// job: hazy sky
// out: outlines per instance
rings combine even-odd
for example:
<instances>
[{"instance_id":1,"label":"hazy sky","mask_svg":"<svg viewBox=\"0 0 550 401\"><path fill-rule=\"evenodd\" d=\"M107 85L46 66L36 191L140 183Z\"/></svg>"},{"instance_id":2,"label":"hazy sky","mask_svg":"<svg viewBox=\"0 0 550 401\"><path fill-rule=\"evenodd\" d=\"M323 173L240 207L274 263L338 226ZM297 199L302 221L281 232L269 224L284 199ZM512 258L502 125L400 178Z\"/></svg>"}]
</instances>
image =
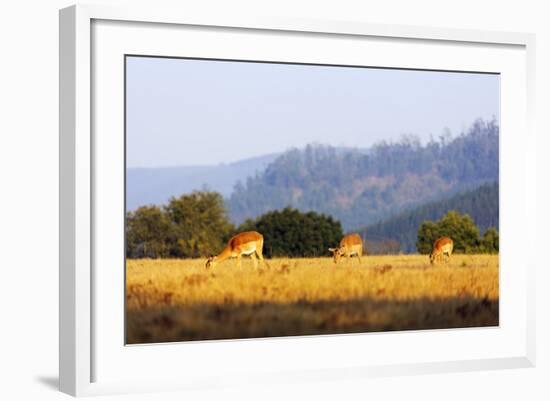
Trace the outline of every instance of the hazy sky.
<instances>
[{"instance_id":1,"label":"hazy sky","mask_svg":"<svg viewBox=\"0 0 550 401\"><path fill-rule=\"evenodd\" d=\"M127 167L138 167L219 164L286 150L291 147L302 147L309 143L319 143L340 146L367 147L382 140L397 140L404 134L417 134L424 142L432 135L437 138L447 127L454 136L467 129L476 118L499 118L499 79L498 75L316 66L136 57L127 57Z\"/></svg>"}]
</instances>

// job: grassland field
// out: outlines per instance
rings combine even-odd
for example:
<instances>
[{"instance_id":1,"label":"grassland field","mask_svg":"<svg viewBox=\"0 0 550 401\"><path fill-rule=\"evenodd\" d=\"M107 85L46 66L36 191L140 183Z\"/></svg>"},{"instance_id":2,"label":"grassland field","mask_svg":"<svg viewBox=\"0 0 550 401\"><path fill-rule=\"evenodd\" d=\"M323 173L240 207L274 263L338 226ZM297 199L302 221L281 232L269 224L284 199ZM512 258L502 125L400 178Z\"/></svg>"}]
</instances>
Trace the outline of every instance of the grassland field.
<instances>
[{"instance_id":1,"label":"grassland field","mask_svg":"<svg viewBox=\"0 0 550 401\"><path fill-rule=\"evenodd\" d=\"M347 333L402 330L495 326L499 324L499 274L498 255L453 255L448 263L430 265L427 255L392 255L388 256L363 256L360 264L357 258L345 259L336 265L331 258L275 258L267 261L269 265L254 268L252 260L243 257L243 266L239 270L234 260L226 261L209 270L204 268L205 259L151 259L127 260L126 273L126 312L127 344L158 342Z\"/></svg>"}]
</instances>

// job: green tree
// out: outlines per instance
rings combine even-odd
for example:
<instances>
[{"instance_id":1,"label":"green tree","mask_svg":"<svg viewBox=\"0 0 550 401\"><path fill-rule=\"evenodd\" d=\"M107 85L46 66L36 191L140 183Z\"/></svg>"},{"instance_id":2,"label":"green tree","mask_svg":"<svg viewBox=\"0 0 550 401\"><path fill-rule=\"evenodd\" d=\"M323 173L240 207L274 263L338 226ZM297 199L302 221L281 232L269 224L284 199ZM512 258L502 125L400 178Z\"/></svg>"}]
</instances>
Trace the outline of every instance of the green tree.
<instances>
[{"instance_id":1,"label":"green tree","mask_svg":"<svg viewBox=\"0 0 550 401\"><path fill-rule=\"evenodd\" d=\"M144 206L127 214L126 227L126 251L127 257L134 258L138 258L149 257L154 258L165 257L169 255L169 249L168 242L171 230L171 224L165 213L158 206Z\"/></svg>"},{"instance_id":2,"label":"green tree","mask_svg":"<svg viewBox=\"0 0 550 401\"><path fill-rule=\"evenodd\" d=\"M172 225L170 241L172 257L198 257L216 254L221 251L234 228L228 219L222 196L218 192L196 191L193 193L171 198L169 202L164 209Z\"/></svg>"},{"instance_id":3,"label":"green tree","mask_svg":"<svg viewBox=\"0 0 550 401\"><path fill-rule=\"evenodd\" d=\"M419 253L426 254L431 251L433 242L438 238L444 236L448 236L453 240L454 246L454 252L461 253L474 253L479 251L480 240L479 237L479 230L471 217L467 214L462 215L455 211L449 211L442 219L436 222L426 221L421 224L418 232L417 249Z\"/></svg>"},{"instance_id":4,"label":"green tree","mask_svg":"<svg viewBox=\"0 0 550 401\"><path fill-rule=\"evenodd\" d=\"M475 253L479 245L479 230L472 218L467 214L462 215L455 211L450 211L440 220L439 224L441 236L447 236L453 239L454 247L454 252L463 253Z\"/></svg>"},{"instance_id":5,"label":"green tree","mask_svg":"<svg viewBox=\"0 0 550 401\"><path fill-rule=\"evenodd\" d=\"M489 227L486 231L483 237L480 242L480 252L487 253L499 253L499 232L493 227Z\"/></svg>"},{"instance_id":6,"label":"green tree","mask_svg":"<svg viewBox=\"0 0 550 401\"><path fill-rule=\"evenodd\" d=\"M247 231L254 230L260 232L264 237L264 255L270 257L276 256L281 257L315 257L327 254L327 249L338 244L343 235L341 223L331 217L313 212L303 213L296 209L286 208L279 211L270 211L254 220L247 220L239 227L238 231Z\"/></svg>"},{"instance_id":7,"label":"green tree","mask_svg":"<svg viewBox=\"0 0 550 401\"><path fill-rule=\"evenodd\" d=\"M418 239L416 244L417 250L420 254L428 254L431 252L433 243L437 238L441 237L439 229L438 224L432 221L426 221L422 223L418 231Z\"/></svg>"}]
</instances>

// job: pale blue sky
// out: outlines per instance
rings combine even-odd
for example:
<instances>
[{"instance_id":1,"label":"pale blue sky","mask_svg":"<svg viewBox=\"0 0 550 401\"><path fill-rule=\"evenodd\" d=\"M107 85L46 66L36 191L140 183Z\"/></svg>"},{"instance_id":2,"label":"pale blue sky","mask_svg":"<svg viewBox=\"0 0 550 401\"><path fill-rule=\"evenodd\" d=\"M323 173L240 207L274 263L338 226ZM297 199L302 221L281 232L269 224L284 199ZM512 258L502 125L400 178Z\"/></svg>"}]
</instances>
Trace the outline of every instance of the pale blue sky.
<instances>
[{"instance_id":1,"label":"pale blue sky","mask_svg":"<svg viewBox=\"0 0 550 401\"><path fill-rule=\"evenodd\" d=\"M480 74L276 64L139 57L127 57L127 167L148 167L219 164L286 150L291 147L302 147L309 143L317 143L364 148L382 140L398 140L403 134L416 134L424 141L442 134L447 127L454 136L467 129L476 118L499 118L499 75Z\"/></svg>"}]
</instances>

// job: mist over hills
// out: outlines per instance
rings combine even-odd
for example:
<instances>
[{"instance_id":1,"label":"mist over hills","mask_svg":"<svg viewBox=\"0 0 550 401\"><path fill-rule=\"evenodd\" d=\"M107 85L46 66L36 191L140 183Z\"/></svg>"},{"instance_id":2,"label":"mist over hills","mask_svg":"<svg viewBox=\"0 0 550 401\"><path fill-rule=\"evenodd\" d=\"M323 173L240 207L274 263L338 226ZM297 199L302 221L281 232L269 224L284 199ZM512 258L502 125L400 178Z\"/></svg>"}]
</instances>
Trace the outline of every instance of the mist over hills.
<instances>
[{"instance_id":1,"label":"mist over hills","mask_svg":"<svg viewBox=\"0 0 550 401\"><path fill-rule=\"evenodd\" d=\"M447 198L459 192L475 188L485 183L497 181L499 174L499 128L496 122L477 120L467 132L455 138L441 137L424 145L414 136L405 137L399 142L382 142L368 151L338 149L330 146L310 145L303 149L294 149L281 154L260 173L238 183L226 203L232 220L237 224L271 210L281 209L288 206L304 211L312 210L330 215L341 221L345 231L357 230L419 205Z\"/></svg>"},{"instance_id":2,"label":"mist over hills","mask_svg":"<svg viewBox=\"0 0 550 401\"><path fill-rule=\"evenodd\" d=\"M165 204L173 196L179 196L193 191L206 189L220 193L224 198L228 199L237 184L244 182L250 177L254 177L260 174L275 160L280 157L282 153L274 153L228 163L215 165L159 167L155 168L127 168L126 175L126 206L128 211L147 205L158 205ZM349 148L335 147L337 153L353 151ZM369 149L353 149L354 152L368 154Z\"/></svg>"},{"instance_id":3,"label":"mist over hills","mask_svg":"<svg viewBox=\"0 0 550 401\"><path fill-rule=\"evenodd\" d=\"M238 181L262 172L269 164L279 156L278 154L270 154L231 163L208 166L185 166L150 168L128 168L126 174L126 204L127 210L133 210L141 206L153 204L165 204L173 196L177 196L206 188L220 193L225 197L229 197L234 186Z\"/></svg>"}]
</instances>

